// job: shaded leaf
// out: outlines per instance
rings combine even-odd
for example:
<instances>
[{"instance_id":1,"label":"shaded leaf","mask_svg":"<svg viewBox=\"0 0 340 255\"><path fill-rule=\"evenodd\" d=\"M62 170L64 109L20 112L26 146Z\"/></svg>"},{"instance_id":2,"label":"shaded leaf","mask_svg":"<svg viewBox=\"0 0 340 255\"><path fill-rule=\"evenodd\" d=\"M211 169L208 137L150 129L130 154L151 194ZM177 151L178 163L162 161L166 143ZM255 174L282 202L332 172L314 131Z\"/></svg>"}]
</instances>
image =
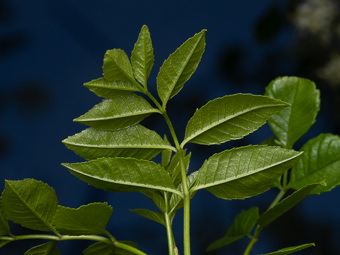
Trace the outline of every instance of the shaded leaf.
<instances>
[{"instance_id":1,"label":"shaded leaf","mask_svg":"<svg viewBox=\"0 0 340 255\"><path fill-rule=\"evenodd\" d=\"M0 196L0 236L5 235L9 235L10 233L10 229L8 223L8 222L4 217L2 210L2 206L1 201L2 198Z\"/></svg>"},{"instance_id":2,"label":"shaded leaf","mask_svg":"<svg viewBox=\"0 0 340 255\"><path fill-rule=\"evenodd\" d=\"M141 30L137 41L132 52L131 56L131 60L135 78L146 88L147 86L147 80L149 76L152 69L154 63L154 59L152 43L148 27L144 25Z\"/></svg>"},{"instance_id":3,"label":"shaded leaf","mask_svg":"<svg viewBox=\"0 0 340 255\"><path fill-rule=\"evenodd\" d=\"M130 61L128 57L124 51L120 49L113 49L111 50L107 50L104 56L104 60L103 69L105 79L109 80L110 81L129 81L133 83L137 83L134 79L133 73Z\"/></svg>"},{"instance_id":4,"label":"shaded leaf","mask_svg":"<svg viewBox=\"0 0 340 255\"><path fill-rule=\"evenodd\" d=\"M163 213L159 212L157 212L145 209L133 209L129 211L131 211L141 216L150 220L161 224L165 226L167 226L166 225Z\"/></svg>"},{"instance_id":5,"label":"shaded leaf","mask_svg":"<svg viewBox=\"0 0 340 255\"><path fill-rule=\"evenodd\" d=\"M100 103L96 105L86 113L78 118L74 119L75 122L79 122L88 125L97 129L111 130L115 130L125 128L133 125L139 122L153 113L159 113L159 111L151 106L143 97L132 94L131 95L119 96L112 99L105 99Z\"/></svg>"},{"instance_id":6,"label":"shaded leaf","mask_svg":"<svg viewBox=\"0 0 340 255\"><path fill-rule=\"evenodd\" d=\"M304 153L297 163L292 169L291 174L291 178L288 187L294 189L299 189L304 186L314 183L320 183L325 181L327 185L320 185L312 191L312 194L319 194L331 190L340 184L340 177L339 173L340 165L340 137L332 134L322 134L308 141L301 149Z\"/></svg>"},{"instance_id":7,"label":"shaded leaf","mask_svg":"<svg viewBox=\"0 0 340 255\"><path fill-rule=\"evenodd\" d=\"M172 178L174 185L177 186L182 180L181 175L180 156L177 152L172 158L172 159L169 166L168 165L167 170L170 174ZM186 170L186 172L188 172L190 163L191 153L190 153L184 157L184 166ZM186 152L186 150L184 150L184 155Z\"/></svg>"},{"instance_id":8,"label":"shaded leaf","mask_svg":"<svg viewBox=\"0 0 340 255\"><path fill-rule=\"evenodd\" d=\"M11 242L11 241L4 240L0 240L0 248L1 248L7 244Z\"/></svg>"},{"instance_id":9,"label":"shaded leaf","mask_svg":"<svg viewBox=\"0 0 340 255\"><path fill-rule=\"evenodd\" d=\"M222 247L230 244L245 237L249 236L256 223L259 216L259 211L257 207L253 207L245 211L243 211L234 219L233 223L224 236L221 238L212 243L207 249L207 251L210 251L218 249Z\"/></svg>"},{"instance_id":10,"label":"shaded leaf","mask_svg":"<svg viewBox=\"0 0 340 255\"><path fill-rule=\"evenodd\" d=\"M273 207L269 209L261 215L258 221L259 226L261 230L268 226L271 223L289 210L301 201L307 196L311 193L312 190L316 188L319 184L311 184L300 189L284 199L277 204Z\"/></svg>"},{"instance_id":11,"label":"shaded leaf","mask_svg":"<svg viewBox=\"0 0 340 255\"><path fill-rule=\"evenodd\" d=\"M60 253L55 241L50 241L52 242L48 242L41 245L36 246L30 249L26 252L25 251L25 255L59 255Z\"/></svg>"},{"instance_id":12,"label":"shaded leaf","mask_svg":"<svg viewBox=\"0 0 340 255\"><path fill-rule=\"evenodd\" d=\"M107 80L104 78L100 78L91 81L84 84L90 91L94 92L97 96L107 98L113 98L117 96L129 94L132 92L136 92L141 90L140 89L135 83L132 83L128 81L111 81Z\"/></svg>"},{"instance_id":13,"label":"shaded leaf","mask_svg":"<svg viewBox=\"0 0 340 255\"><path fill-rule=\"evenodd\" d=\"M88 160L104 157L130 157L150 160L164 150L176 150L169 143L165 141L154 131L148 129L140 125L135 125L124 129L115 131L99 130L89 128L77 134L67 138L63 142L66 146L80 156Z\"/></svg>"},{"instance_id":14,"label":"shaded leaf","mask_svg":"<svg viewBox=\"0 0 340 255\"><path fill-rule=\"evenodd\" d=\"M181 145L182 146L189 142L206 145L219 144L232 140L240 139L262 126L273 114L287 106L287 104L281 101L272 99L267 97L248 94L236 94L222 97L211 101L201 108L197 110L189 121L186 128L184 140Z\"/></svg>"},{"instance_id":15,"label":"shaded leaf","mask_svg":"<svg viewBox=\"0 0 340 255\"><path fill-rule=\"evenodd\" d=\"M279 250L278 251L265 254L263 255L286 255L294 253L305 249L316 245L313 243L307 243L309 244L305 244L296 246L289 247Z\"/></svg>"},{"instance_id":16,"label":"shaded leaf","mask_svg":"<svg viewBox=\"0 0 340 255\"><path fill-rule=\"evenodd\" d=\"M180 193L175 188L167 171L159 165L151 161L141 160L130 158L102 158L82 163L63 164L73 175L91 185L104 190L125 192L130 191L138 191L141 189L151 189L167 191L176 193Z\"/></svg>"},{"instance_id":17,"label":"shaded leaf","mask_svg":"<svg viewBox=\"0 0 340 255\"><path fill-rule=\"evenodd\" d=\"M112 244L112 245L102 242L98 242L96 243L91 245L86 249L83 252L84 255L99 255L97 254L104 255L134 255L135 253L130 252L120 248L116 247Z\"/></svg>"},{"instance_id":18,"label":"shaded leaf","mask_svg":"<svg viewBox=\"0 0 340 255\"><path fill-rule=\"evenodd\" d=\"M6 181L5 188L2 195L2 207L5 218L23 226L24 227L36 230L47 231L55 231L54 227L52 226L53 218L57 209L58 201L54 189L42 182L32 179L26 179L19 181Z\"/></svg>"},{"instance_id":19,"label":"shaded leaf","mask_svg":"<svg viewBox=\"0 0 340 255\"><path fill-rule=\"evenodd\" d=\"M288 169L293 165L301 153L293 150L284 149L280 147L262 146L247 146L224 151L218 154L215 154L205 161L202 167L198 171L197 181L191 191L195 191L201 189L205 189L220 198L227 199L242 199L257 195L271 188L274 182Z\"/></svg>"},{"instance_id":20,"label":"shaded leaf","mask_svg":"<svg viewBox=\"0 0 340 255\"><path fill-rule=\"evenodd\" d=\"M148 189L144 190L139 191L148 197L148 198L152 200L155 205L163 212L165 211L165 202L163 196L161 195L159 190L155 190Z\"/></svg>"},{"instance_id":21,"label":"shaded leaf","mask_svg":"<svg viewBox=\"0 0 340 255\"><path fill-rule=\"evenodd\" d=\"M205 34L206 30L202 30L201 32L196 34L181 45L174 53L170 55L168 59L164 61L163 65L161 67L157 77L157 88L158 94L160 98L163 103L163 108L167 104L168 100L177 94L183 87L186 81L188 81L197 68L205 49Z\"/></svg>"},{"instance_id":22,"label":"shaded leaf","mask_svg":"<svg viewBox=\"0 0 340 255\"><path fill-rule=\"evenodd\" d=\"M266 89L266 95L272 98L279 99L291 104L292 105L272 116L272 118L268 121L273 131L279 140L282 146L286 148L292 148L295 142L306 133L315 122L316 117L320 107L320 92L316 88L315 84L311 81L306 79L295 77L284 77L276 79L269 84Z\"/></svg>"},{"instance_id":23,"label":"shaded leaf","mask_svg":"<svg viewBox=\"0 0 340 255\"><path fill-rule=\"evenodd\" d=\"M59 206L55 215L54 224L58 231L62 232L66 234L75 235L96 235L105 234L106 228L111 216L113 211L112 207L105 203L92 203L87 205L84 205L76 209Z\"/></svg>"}]
</instances>

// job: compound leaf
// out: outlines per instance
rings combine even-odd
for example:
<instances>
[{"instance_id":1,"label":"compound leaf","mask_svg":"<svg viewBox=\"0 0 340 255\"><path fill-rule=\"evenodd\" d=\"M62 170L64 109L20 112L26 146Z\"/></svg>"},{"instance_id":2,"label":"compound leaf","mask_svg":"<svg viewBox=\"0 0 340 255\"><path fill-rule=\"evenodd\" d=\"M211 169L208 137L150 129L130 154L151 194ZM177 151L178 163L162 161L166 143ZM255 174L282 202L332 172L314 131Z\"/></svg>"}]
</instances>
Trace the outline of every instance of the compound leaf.
<instances>
[{"instance_id":1,"label":"compound leaf","mask_svg":"<svg viewBox=\"0 0 340 255\"><path fill-rule=\"evenodd\" d=\"M148 116L153 113L159 113L159 111L151 106L143 97L132 94L131 95L119 96L112 99L105 99L100 103L94 106L93 108L83 115L73 120L76 122L79 122L88 125L97 129L112 130L116 130L128 127L138 123L142 120Z\"/></svg>"},{"instance_id":2,"label":"compound leaf","mask_svg":"<svg viewBox=\"0 0 340 255\"><path fill-rule=\"evenodd\" d=\"M111 81L129 81L132 83L136 83L135 79L134 78L132 69L130 61L128 57L124 51L120 49L114 49L112 50L107 50L104 56L104 60L103 69L105 79Z\"/></svg>"},{"instance_id":3,"label":"compound leaf","mask_svg":"<svg viewBox=\"0 0 340 255\"><path fill-rule=\"evenodd\" d=\"M152 189L173 192L181 195L175 188L167 171L159 165L151 161L142 160L131 158L101 158L94 160L81 163L63 164L73 175L93 186L104 190L125 192L132 191L138 191L146 189Z\"/></svg>"},{"instance_id":4,"label":"compound leaf","mask_svg":"<svg viewBox=\"0 0 340 255\"><path fill-rule=\"evenodd\" d=\"M320 92L316 88L315 84L311 81L306 79L295 77L284 77L276 79L269 84L266 89L266 95L273 98L282 100L291 104L292 105L272 116L272 117L268 122L283 147L288 148L292 148L295 142L306 133L315 122L316 117L320 107Z\"/></svg>"},{"instance_id":5,"label":"compound leaf","mask_svg":"<svg viewBox=\"0 0 340 255\"><path fill-rule=\"evenodd\" d=\"M309 244L305 244L296 246L289 247L279 250L278 251L265 254L262 255L286 255L294 253L305 249L316 245L313 243L307 243Z\"/></svg>"},{"instance_id":6,"label":"compound leaf","mask_svg":"<svg viewBox=\"0 0 340 255\"><path fill-rule=\"evenodd\" d=\"M257 207L253 207L245 211L243 211L234 219L233 223L224 236L221 238L212 243L207 249L207 251L210 251L215 250L222 247L230 244L245 237L249 236L256 223L259 216L259 211Z\"/></svg>"},{"instance_id":7,"label":"compound leaf","mask_svg":"<svg viewBox=\"0 0 340 255\"><path fill-rule=\"evenodd\" d=\"M284 149L280 147L262 146L247 146L224 151L214 155L204 162L203 166L198 170L198 174L196 182L191 191L195 191L201 189L206 189L217 197L225 199L242 199L260 194L273 186L273 185L281 175L293 165L301 153L293 150Z\"/></svg>"},{"instance_id":8,"label":"compound leaf","mask_svg":"<svg viewBox=\"0 0 340 255\"><path fill-rule=\"evenodd\" d=\"M152 211L147 209L133 209L129 211L131 211L141 216L150 220L161 224L165 226L167 226L166 225L163 213L159 212Z\"/></svg>"},{"instance_id":9,"label":"compound leaf","mask_svg":"<svg viewBox=\"0 0 340 255\"><path fill-rule=\"evenodd\" d=\"M25 251L25 255L59 255L60 253L55 241L50 241L52 242L48 242L41 245L36 246L30 249L26 252Z\"/></svg>"},{"instance_id":10,"label":"compound leaf","mask_svg":"<svg viewBox=\"0 0 340 255\"><path fill-rule=\"evenodd\" d=\"M60 206L59 205L54 220L54 224L58 231L62 232L66 234L75 235L89 235L96 234L98 235L105 234L107 224L111 216L113 211L112 207L105 203L90 203L92 204L84 205L76 209Z\"/></svg>"},{"instance_id":11,"label":"compound leaf","mask_svg":"<svg viewBox=\"0 0 340 255\"><path fill-rule=\"evenodd\" d=\"M182 142L181 146L183 146L188 142L206 145L217 144L242 138L260 127L276 112L287 106L287 104L281 101L272 99L267 97L247 94L236 94L222 97L211 101L201 108L197 110L189 121L186 128L184 141Z\"/></svg>"},{"instance_id":12,"label":"compound leaf","mask_svg":"<svg viewBox=\"0 0 340 255\"><path fill-rule=\"evenodd\" d=\"M158 94L160 98L163 103L163 108L167 104L168 100L177 94L183 87L186 81L189 80L192 75L196 70L203 54L205 49L205 34L206 30L202 30L201 32L196 34L181 45L174 53L170 55L168 59L164 61L163 65L161 67L157 77L157 88Z\"/></svg>"},{"instance_id":13,"label":"compound leaf","mask_svg":"<svg viewBox=\"0 0 340 255\"><path fill-rule=\"evenodd\" d=\"M114 131L102 130L97 130L93 128L89 128L77 134L67 138L63 142L66 146L80 156L88 160L103 157L130 157L150 160L164 150L176 150L169 143L165 141L155 132L138 124L121 130Z\"/></svg>"},{"instance_id":14,"label":"compound leaf","mask_svg":"<svg viewBox=\"0 0 340 255\"><path fill-rule=\"evenodd\" d=\"M134 255L135 253L130 252L126 250L116 247L113 245L106 243L102 242L98 242L91 245L86 249L83 251L83 255L99 255L97 254L104 255ZM130 245L130 242L128 242L127 245Z\"/></svg>"},{"instance_id":15,"label":"compound leaf","mask_svg":"<svg viewBox=\"0 0 340 255\"><path fill-rule=\"evenodd\" d=\"M141 30L137 41L132 52L131 56L131 60L135 78L146 88L147 86L147 80L151 72L154 62L154 57L152 43L148 26L144 25Z\"/></svg>"},{"instance_id":16,"label":"compound leaf","mask_svg":"<svg viewBox=\"0 0 340 255\"><path fill-rule=\"evenodd\" d=\"M320 185L313 190L310 194L318 194L332 190L334 188L340 184L340 175L338 174L340 167L340 137L332 134L322 134L308 141L301 149L304 153L297 163L292 169L291 174L291 178L288 187L294 189L298 189L309 184L316 183L326 182L326 185Z\"/></svg>"},{"instance_id":17,"label":"compound leaf","mask_svg":"<svg viewBox=\"0 0 340 255\"><path fill-rule=\"evenodd\" d=\"M58 201L54 189L42 182L32 179L26 179L19 181L6 181L5 188L2 195L2 207L5 218L23 226L24 227L36 230L47 231L56 231L52 225L53 219L58 205Z\"/></svg>"},{"instance_id":18,"label":"compound leaf","mask_svg":"<svg viewBox=\"0 0 340 255\"><path fill-rule=\"evenodd\" d=\"M129 94L133 92L141 91L140 90L140 88L135 84L128 81L111 81L107 80L104 78L99 78L86 83L83 85L86 87L91 91L95 93L97 96L107 98L113 98L117 96Z\"/></svg>"}]
</instances>

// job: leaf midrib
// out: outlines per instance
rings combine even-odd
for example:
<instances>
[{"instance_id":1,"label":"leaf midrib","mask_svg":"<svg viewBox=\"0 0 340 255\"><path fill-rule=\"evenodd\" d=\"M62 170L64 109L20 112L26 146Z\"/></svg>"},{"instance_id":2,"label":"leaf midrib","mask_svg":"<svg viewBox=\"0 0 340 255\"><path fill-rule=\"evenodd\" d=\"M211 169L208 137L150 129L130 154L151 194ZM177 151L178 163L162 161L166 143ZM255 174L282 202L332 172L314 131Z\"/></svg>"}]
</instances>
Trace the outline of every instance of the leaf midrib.
<instances>
[{"instance_id":1,"label":"leaf midrib","mask_svg":"<svg viewBox=\"0 0 340 255\"><path fill-rule=\"evenodd\" d=\"M154 109L147 111L143 111L130 113L123 115L113 115L105 117L91 118L80 118L80 117L75 119L75 121L91 121L106 120L110 120L124 118L139 116L146 115L144 114L160 113L160 111L156 109ZM138 114L133 114L133 113L137 113Z\"/></svg>"}]
</instances>

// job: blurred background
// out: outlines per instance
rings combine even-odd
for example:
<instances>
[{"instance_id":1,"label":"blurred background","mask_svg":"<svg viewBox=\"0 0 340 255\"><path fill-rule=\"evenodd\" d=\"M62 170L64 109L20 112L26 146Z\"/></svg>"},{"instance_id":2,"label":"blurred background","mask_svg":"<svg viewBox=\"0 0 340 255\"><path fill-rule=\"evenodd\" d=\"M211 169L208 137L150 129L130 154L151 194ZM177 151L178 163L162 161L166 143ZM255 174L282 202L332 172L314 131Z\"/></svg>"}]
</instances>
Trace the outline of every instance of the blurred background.
<instances>
[{"instance_id":1,"label":"blurred background","mask_svg":"<svg viewBox=\"0 0 340 255\"><path fill-rule=\"evenodd\" d=\"M207 46L199 68L178 96L168 103L169 112L179 136L183 137L185 124L196 109L211 99L234 93L248 93L263 94L265 86L273 79L279 76L300 76L313 80L322 93L321 109L316 123L297 145L296 150L308 139L327 132L340 134L340 2L336 0L262 0L186 1L116 0L106 1L74 0L42 1L0 0L0 186L2 191L5 179L14 180L33 178L46 182L55 189L61 205L71 207L98 201L107 201L114 207L114 213L109 225L110 232L119 240L130 240L138 243L141 250L151 255L167 254L166 232L163 226L149 221L127 210L138 208L153 208L150 201L139 194L106 193L89 186L76 178L59 164L63 162L78 162L82 160L60 142L64 139L87 128L71 121L86 112L101 100L81 84L102 76L102 60L106 49L121 48L130 55L143 23L149 27L154 47L155 63L149 82L151 89L155 93L155 79L162 62L187 39L203 29L207 29ZM266 253L285 247L314 241L318 245L298 254L326 255L339 254L340 246L340 188L332 191L321 195L309 197L262 233L259 242L253 250L254 254ZM262 210L267 208L277 191L271 190L262 195L243 201L221 201L205 191L199 191L192 201L192 254L208 254L204 251L211 242L223 236L237 214L242 210L256 205ZM197 170L205 159L214 153L233 146L259 143L273 135L267 125L245 139L221 146L189 146L193 153L191 170ZM0 250L0 254L22 254L33 245L41 242L23 242L10 244ZM61 254L79 254L90 243L73 241L59 244ZM249 240L244 240L210 254L241 254ZM177 245L182 248L182 216L180 211L174 222ZM152 117L145 123L161 131L165 124L157 119ZM29 231L13 225L13 232L21 234Z\"/></svg>"}]
</instances>

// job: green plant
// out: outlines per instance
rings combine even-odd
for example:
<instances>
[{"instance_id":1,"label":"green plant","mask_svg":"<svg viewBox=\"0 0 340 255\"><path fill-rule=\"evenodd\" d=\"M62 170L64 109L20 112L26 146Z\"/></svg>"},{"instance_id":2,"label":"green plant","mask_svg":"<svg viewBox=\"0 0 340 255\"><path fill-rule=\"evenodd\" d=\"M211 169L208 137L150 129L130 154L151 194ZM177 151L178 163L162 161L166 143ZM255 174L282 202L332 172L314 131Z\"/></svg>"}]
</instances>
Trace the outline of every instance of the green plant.
<instances>
[{"instance_id":1,"label":"green plant","mask_svg":"<svg viewBox=\"0 0 340 255\"><path fill-rule=\"evenodd\" d=\"M147 27L143 26L132 52L131 61L122 49L109 50L105 53L103 67L104 77L85 83L92 92L105 99L75 121L91 126L83 131L64 140L65 145L87 161L80 163L63 164L73 175L93 186L108 191L129 192L138 191L150 198L160 210L136 209L132 211L146 218L165 225L170 255L179 254L172 228L172 222L178 210L183 208L184 255L190 255L190 201L197 191L204 189L221 199L243 199L258 195L273 187L279 190L278 195L266 211L260 214L256 207L241 212L236 218L226 235L209 246L208 250L216 249L245 237L251 237L243 255L249 255L262 230L308 195L329 191L340 183L340 174L337 173L340 165L340 137L330 134L323 134L309 141L298 152L292 149L296 141L305 134L314 123L320 104L319 92L312 81L294 77L279 78L270 83L264 96L245 94L228 95L211 101L196 111L187 124L184 139L179 140L167 112L168 101L177 94L196 70L205 49L205 29L196 34L177 49L163 64L157 76L157 90L160 102L149 91L147 82L154 60L151 38ZM55 243L66 240L81 239L96 241L85 250L83 254L144 254L134 243L118 241L105 229L112 213L112 208L106 203L92 203L75 209L59 206L55 191L46 184L31 178L19 181L7 181L1 197L0 218L0 248L10 242L26 239L44 239L50 241L29 250L24 254L60 254ZM206 145L215 145L242 138L265 124L267 119L276 136L260 145L252 145L225 150L209 157L197 171L189 171L190 154L186 149L187 143ZM138 123L151 114L157 114L163 116L171 135L163 137ZM50 233L44 234L14 235L9 228L8 220L30 229ZM311 243L280 250L269 254L289 254L315 245ZM161 163L151 160L161 153Z\"/></svg>"}]
</instances>

